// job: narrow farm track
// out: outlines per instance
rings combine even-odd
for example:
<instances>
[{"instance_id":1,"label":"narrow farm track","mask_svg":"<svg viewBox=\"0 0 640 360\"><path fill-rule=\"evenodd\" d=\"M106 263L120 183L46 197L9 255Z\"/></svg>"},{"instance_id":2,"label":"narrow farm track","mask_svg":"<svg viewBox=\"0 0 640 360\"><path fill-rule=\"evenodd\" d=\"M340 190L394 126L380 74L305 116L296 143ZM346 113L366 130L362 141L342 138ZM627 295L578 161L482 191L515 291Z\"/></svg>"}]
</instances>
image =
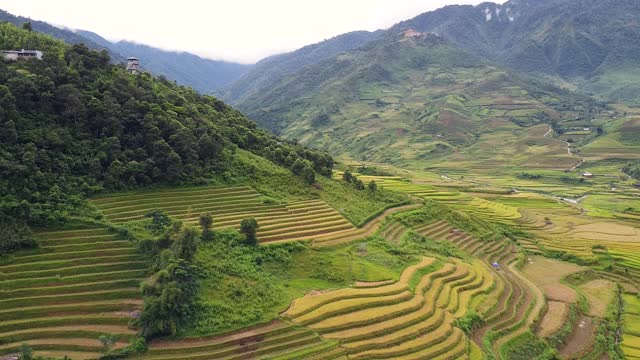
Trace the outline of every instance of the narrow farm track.
<instances>
[{"instance_id":1,"label":"narrow farm track","mask_svg":"<svg viewBox=\"0 0 640 360\"><path fill-rule=\"evenodd\" d=\"M39 249L17 253L0 265L0 356L17 352L23 343L27 343L38 356L71 356L75 359L94 359L100 356L103 348L98 338L104 334L113 334L117 340L115 348L122 347L137 333L128 327L128 322L141 309L142 301L139 285L146 275L146 262L137 253L131 242L119 240L102 229L89 229L36 233L41 240Z\"/></svg>"},{"instance_id":2,"label":"narrow farm track","mask_svg":"<svg viewBox=\"0 0 640 360\"><path fill-rule=\"evenodd\" d=\"M316 295L308 295L294 301L283 315L295 323L306 326L320 333L323 337L340 342L340 346L350 359L457 359L466 357L468 341L460 329L453 325L456 319L464 315L472 302L488 293L493 285L490 273L482 269L479 263L467 263L459 260L445 261L425 257L421 262L405 269L398 282L386 283L376 287L347 288ZM394 225L392 229L384 229L389 233L397 232Z\"/></svg>"},{"instance_id":3,"label":"narrow farm track","mask_svg":"<svg viewBox=\"0 0 640 360\"><path fill-rule=\"evenodd\" d=\"M472 339L478 346L483 347L485 338L489 339L492 349L484 349L492 352L499 357L501 347L524 332L529 330L530 326L538 319L544 307L546 301L542 292L517 270L519 250L516 245L505 239L489 243L481 241L466 234L443 221L439 221L416 228L415 230L428 238L451 241L462 250L482 260L485 269L491 269L492 264L498 263L499 269L490 271L495 283L491 294L478 309L485 322L482 326L473 332Z\"/></svg>"},{"instance_id":4,"label":"narrow farm track","mask_svg":"<svg viewBox=\"0 0 640 360\"><path fill-rule=\"evenodd\" d=\"M189 224L197 224L200 214L210 212L214 220L214 228L238 228L241 221L246 218L255 218L260 226L257 233L258 240L262 243L269 243L313 239L351 231L356 229L345 217L321 200L310 200L294 202L285 205L265 203L257 192L248 186L227 188L205 187L144 193L138 193L93 199L92 201L102 212L109 221L116 223L143 220L145 214L154 209L162 210L174 218Z\"/></svg>"}]
</instances>

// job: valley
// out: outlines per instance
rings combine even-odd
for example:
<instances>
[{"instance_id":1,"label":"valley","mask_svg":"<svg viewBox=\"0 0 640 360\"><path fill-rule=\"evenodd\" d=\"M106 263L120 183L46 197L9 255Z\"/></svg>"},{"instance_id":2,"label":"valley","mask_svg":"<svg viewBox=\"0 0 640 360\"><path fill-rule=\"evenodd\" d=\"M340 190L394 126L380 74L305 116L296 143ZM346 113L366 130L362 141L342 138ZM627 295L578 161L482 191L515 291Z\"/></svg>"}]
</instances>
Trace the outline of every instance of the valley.
<instances>
[{"instance_id":1,"label":"valley","mask_svg":"<svg viewBox=\"0 0 640 360\"><path fill-rule=\"evenodd\" d=\"M196 58L125 41L112 42L91 31L71 31L0 12L0 48L39 50L41 57L14 60L9 49L0 61L0 359L298 360L400 359L485 360L640 360L640 111L636 78L640 7L632 0L511 0L501 4L451 5L413 17L383 30L350 32L245 66ZM118 51L139 51L158 62L134 71L120 62ZM181 67L171 65L173 56L190 60Z\"/></svg>"}]
</instances>

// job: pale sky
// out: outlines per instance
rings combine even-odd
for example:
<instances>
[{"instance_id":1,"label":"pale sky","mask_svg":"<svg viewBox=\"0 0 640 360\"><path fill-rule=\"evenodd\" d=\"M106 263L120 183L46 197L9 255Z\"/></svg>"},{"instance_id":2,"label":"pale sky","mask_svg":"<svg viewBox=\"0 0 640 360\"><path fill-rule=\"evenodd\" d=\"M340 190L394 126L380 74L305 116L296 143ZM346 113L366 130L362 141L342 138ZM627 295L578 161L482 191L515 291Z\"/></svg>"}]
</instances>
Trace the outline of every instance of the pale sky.
<instances>
[{"instance_id":1,"label":"pale sky","mask_svg":"<svg viewBox=\"0 0 640 360\"><path fill-rule=\"evenodd\" d=\"M103 1L79 0L0 0L0 8L14 14L48 22L55 25L92 31L110 40L124 39L169 50L188 51L207 58L253 63L269 55L293 50L349 31L387 28L398 22L449 4L477 4L483 2L478 0L281 0L183 0L179 1L157 0L113 0Z\"/></svg>"}]
</instances>

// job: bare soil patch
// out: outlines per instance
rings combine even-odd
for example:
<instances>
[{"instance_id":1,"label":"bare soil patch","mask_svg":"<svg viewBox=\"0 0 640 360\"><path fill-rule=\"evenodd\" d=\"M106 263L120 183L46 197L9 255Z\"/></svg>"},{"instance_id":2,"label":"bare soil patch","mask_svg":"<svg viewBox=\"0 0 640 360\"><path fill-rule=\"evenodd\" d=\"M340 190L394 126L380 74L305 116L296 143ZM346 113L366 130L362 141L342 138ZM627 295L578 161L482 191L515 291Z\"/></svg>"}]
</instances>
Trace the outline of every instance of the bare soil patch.
<instances>
[{"instance_id":1,"label":"bare soil patch","mask_svg":"<svg viewBox=\"0 0 640 360\"><path fill-rule=\"evenodd\" d=\"M587 348L592 341L595 335L595 323L594 319L585 315L579 315L576 324L572 333L567 340L565 346L560 349L560 354L564 357L570 357L577 354Z\"/></svg>"}]
</instances>

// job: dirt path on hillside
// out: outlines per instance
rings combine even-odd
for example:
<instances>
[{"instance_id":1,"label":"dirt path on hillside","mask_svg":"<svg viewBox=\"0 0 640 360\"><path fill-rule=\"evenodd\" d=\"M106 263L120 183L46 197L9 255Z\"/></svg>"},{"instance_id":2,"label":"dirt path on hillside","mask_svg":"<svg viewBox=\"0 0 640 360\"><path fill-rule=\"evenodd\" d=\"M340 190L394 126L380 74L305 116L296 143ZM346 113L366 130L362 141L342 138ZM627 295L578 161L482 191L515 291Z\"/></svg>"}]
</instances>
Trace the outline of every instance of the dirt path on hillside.
<instances>
[{"instance_id":1,"label":"dirt path on hillside","mask_svg":"<svg viewBox=\"0 0 640 360\"><path fill-rule=\"evenodd\" d=\"M567 339L565 346L560 349L560 354L564 357L570 357L586 349L595 335L595 322L593 318L582 314L579 315L572 333Z\"/></svg>"}]
</instances>

